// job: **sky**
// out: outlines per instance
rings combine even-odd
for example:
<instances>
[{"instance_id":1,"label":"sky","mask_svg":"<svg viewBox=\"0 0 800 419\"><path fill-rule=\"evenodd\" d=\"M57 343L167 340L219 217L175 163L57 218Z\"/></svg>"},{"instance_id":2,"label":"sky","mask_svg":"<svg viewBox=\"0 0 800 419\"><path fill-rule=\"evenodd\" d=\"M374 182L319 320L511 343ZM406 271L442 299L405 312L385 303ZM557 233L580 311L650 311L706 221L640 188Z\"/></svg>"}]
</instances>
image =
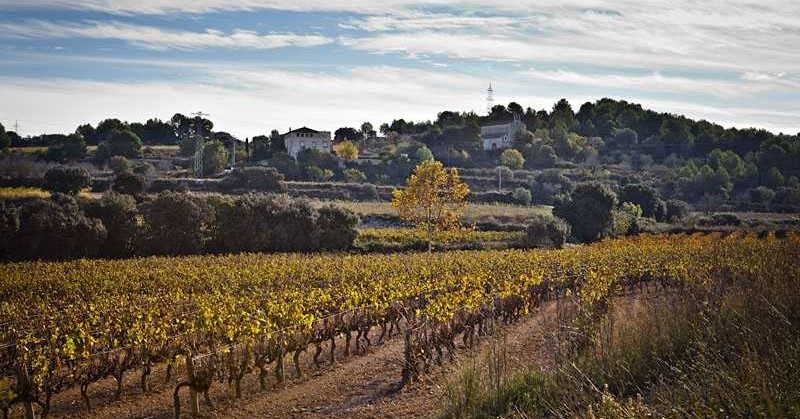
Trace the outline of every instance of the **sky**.
<instances>
[{"instance_id":1,"label":"sky","mask_svg":"<svg viewBox=\"0 0 800 419\"><path fill-rule=\"evenodd\" d=\"M644 107L742 128L755 127L792 134L800 132L800 1L794 0L521 0L500 2L487 0L351 0L0 0L0 123L24 136L73 131L77 125L113 117L133 122L201 111L209 114L216 128L241 138L306 126L325 131L369 121L376 126L394 119L431 120L442 110L486 112L486 89L491 81L497 105L515 101L526 107L550 110L557 99L567 98L576 111L582 103L608 97L641 103Z\"/></svg>"}]
</instances>

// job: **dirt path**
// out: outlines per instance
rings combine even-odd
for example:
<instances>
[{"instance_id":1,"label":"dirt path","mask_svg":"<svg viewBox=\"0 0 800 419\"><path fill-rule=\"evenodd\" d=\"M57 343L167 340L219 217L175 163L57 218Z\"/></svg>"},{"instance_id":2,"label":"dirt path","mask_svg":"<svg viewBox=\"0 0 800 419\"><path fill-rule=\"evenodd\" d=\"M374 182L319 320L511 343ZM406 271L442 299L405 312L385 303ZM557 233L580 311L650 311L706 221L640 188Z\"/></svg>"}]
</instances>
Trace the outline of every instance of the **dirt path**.
<instances>
[{"instance_id":1,"label":"dirt path","mask_svg":"<svg viewBox=\"0 0 800 419\"><path fill-rule=\"evenodd\" d=\"M420 381L397 392L397 384L400 378L403 343L400 337L396 336L382 344L373 346L364 354L343 358L341 352L345 342L337 342L338 362L333 366L324 366L319 370L312 369L310 350L301 357L305 376L301 378L290 378L282 388L273 388L267 391L260 390L256 373L248 374L243 383L243 398L236 400L227 398L227 384L215 382L210 393L216 405L213 411L201 402L201 410L205 417L222 418L385 418L389 417L420 418L435 417L440 411L446 383L451 379L459 363L485 355L489 349L489 338L482 339L477 347L469 350L460 347L457 361L435 370ZM109 380L93 385L89 390L94 408L91 412L87 411L77 390L70 390L54 397L51 417L118 419L129 418L167 419L173 417L172 392L175 382L165 383L163 367L153 371L151 392L143 393L138 387L138 374L129 374L125 380L125 398L121 401L113 401L114 382ZM556 303L548 303L532 314L514 324L503 327L508 364L511 368L535 365L544 367L552 363L552 351L548 347L546 335L556 313ZM294 370L290 361L287 365L287 373ZM183 393L184 407L187 396Z\"/></svg>"}]
</instances>

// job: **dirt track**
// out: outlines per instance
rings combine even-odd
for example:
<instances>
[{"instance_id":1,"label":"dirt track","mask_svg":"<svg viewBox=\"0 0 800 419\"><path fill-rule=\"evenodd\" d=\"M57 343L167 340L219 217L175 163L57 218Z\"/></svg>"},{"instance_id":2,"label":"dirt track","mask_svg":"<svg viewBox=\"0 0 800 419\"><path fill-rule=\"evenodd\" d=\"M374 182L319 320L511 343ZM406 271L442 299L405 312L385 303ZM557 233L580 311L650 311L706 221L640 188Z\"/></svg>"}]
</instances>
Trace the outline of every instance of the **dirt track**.
<instances>
[{"instance_id":1,"label":"dirt track","mask_svg":"<svg viewBox=\"0 0 800 419\"><path fill-rule=\"evenodd\" d=\"M482 339L478 347L471 350L460 348L457 361L434 371L419 382L397 391L397 384L401 376L402 340L396 336L382 344L372 346L366 353L343 358L340 353L334 366L323 365L318 371L312 368L309 351L301 357L305 377L288 379L283 387L263 391L259 389L257 374L250 373L242 383L243 398L236 400L227 398L227 383L215 382L210 393L216 407L212 410L201 401L201 410L204 417L235 418L385 418L392 417L415 418L435 417L440 412L444 388L459 363L471 358L483 356L488 350L488 338ZM138 374L131 373L125 377L125 394L122 401L113 401L114 381L108 380L92 385L89 392L93 406L92 411L87 411L77 390L70 390L55 396L50 417L118 419L127 418L173 418L172 391L176 382L164 383L164 368L157 368L151 377L152 390L144 394L138 387ZM537 365L543 367L552 363L552 352L547 346L546 332L553 322L556 311L555 302L543 306L538 312L504 328L509 367ZM183 412L186 417L186 393L182 395L184 405ZM345 342L337 342L337 348L340 352ZM288 362L287 373L294 367Z\"/></svg>"}]
</instances>

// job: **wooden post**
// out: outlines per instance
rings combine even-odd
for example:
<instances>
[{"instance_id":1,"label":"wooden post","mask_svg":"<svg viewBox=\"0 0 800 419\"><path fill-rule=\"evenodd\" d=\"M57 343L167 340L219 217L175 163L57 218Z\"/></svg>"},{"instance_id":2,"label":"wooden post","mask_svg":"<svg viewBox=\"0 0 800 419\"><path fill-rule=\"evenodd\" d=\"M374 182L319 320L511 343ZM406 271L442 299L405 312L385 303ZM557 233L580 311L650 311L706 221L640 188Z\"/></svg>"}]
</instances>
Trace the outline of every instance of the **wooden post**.
<instances>
[{"instance_id":1,"label":"wooden post","mask_svg":"<svg viewBox=\"0 0 800 419\"><path fill-rule=\"evenodd\" d=\"M194 370L193 355L188 353L186 361L186 366L189 383L190 401L190 405L191 413L192 417L197 417L199 414L199 401L197 391L195 388L195 381Z\"/></svg>"}]
</instances>

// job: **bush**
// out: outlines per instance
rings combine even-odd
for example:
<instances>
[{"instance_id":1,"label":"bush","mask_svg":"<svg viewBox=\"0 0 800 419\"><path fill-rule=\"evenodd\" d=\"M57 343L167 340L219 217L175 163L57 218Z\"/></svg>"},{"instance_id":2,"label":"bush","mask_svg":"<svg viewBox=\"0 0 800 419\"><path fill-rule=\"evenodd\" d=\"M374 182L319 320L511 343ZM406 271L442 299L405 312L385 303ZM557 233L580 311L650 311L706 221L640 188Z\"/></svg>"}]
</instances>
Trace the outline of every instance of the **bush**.
<instances>
[{"instance_id":1,"label":"bush","mask_svg":"<svg viewBox=\"0 0 800 419\"><path fill-rule=\"evenodd\" d=\"M136 202L131 196L115 193L110 193L97 200L88 200L84 209L86 216L101 220L108 233L100 253L105 256L118 257L128 257L136 252L136 240L138 233L138 226L136 220L138 213Z\"/></svg>"},{"instance_id":2,"label":"bush","mask_svg":"<svg viewBox=\"0 0 800 419\"><path fill-rule=\"evenodd\" d=\"M49 146L44 156L46 160L59 162L63 163L72 160L78 160L83 158L86 156L87 148L85 141L81 136L74 134L68 136L61 142Z\"/></svg>"},{"instance_id":3,"label":"bush","mask_svg":"<svg viewBox=\"0 0 800 419\"><path fill-rule=\"evenodd\" d=\"M108 163L108 167L116 174L127 172L131 171L133 167L129 160L122 156L114 156L109 159Z\"/></svg>"},{"instance_id":4,"label":"bush","mask_svg":"<svg viewBox=\"0 0 800 419\"><path fill-rule=\"evenodd\" d=\"M688 215L690 211L690 207L686 202L679 200L668 200L666 203L666 220L670 222L676 222L684 220Z\"/></svg>"},{"instance_id":5,"label":"bush","mask_svg":"<svg viewBox=\"0 0 800 419\"><path fill-rule=\"evenodd\" d=\"M344 250L352 247L354 241L357 235L355 227L359 220L351 211L330 205L318 209L317 227L319 230L319 248L325 250Z\"/></svg>"},{"instance_id":6,"label":"bush","mask_svg":"<svg viewBox=\"0 0 800 419\"><path fill-rule=\"evenodd\" d=\"M136 196L142 195L147 188L147 183L145 178L141 175L129 172L123 172L116 175L113 182L112 189L115 192L122 194Z\"/></svg>"},{"instance_id":7,"label":"bush","mask_svg":"<svg viewBox=\"0 0 800 419\"><path fill-rule=\"evenodd\" d=\"M568 222L575 237L582 242L591 242L600 239L610 231L613 225L613 209L616 203L616 195L605 186L597 182L579 184L569 197L560 199L554 204L553 214L562 218Z\"/></svg>"},{"instance_id":8,"label":"bush","mask_svg":"<svg viewBox=\"0 0 800 419\"><path fill-rule=\"evenodd\" d=\"M163 178L159 179L156 179L151 182L147 192L154 193L159 193L167 191L178 192L187 192L189 189L186 183L180 181L180 180L168 178Z\"/></svg>"},{"instance_id":9,"label":"bush","mask_svg":"<svg viewBox=\"0 0 800 419\"><path fill-rule=\"evenodd\" d=\"M650 218L663 219L665 211L663 208L663 204L658 197L658 193L654 188L640 183L630 184L624 186L621 191L619 197L619 202L628 202L639 205L642 210L642 216Z\"/></svg>"},{"instance_id":10,"label":"bush","mask_svg":"<svg viewBox=\"0 0 800 419\"><path fill-rule=\"evenodd\" d=\"M344 169L343 174L347 182L356 183L361 183L366 181L367 179L366 175L361 171L354 168Z\"/></svg>"},{"instance_id":11,"label":"bush","mask_svg":"<svg viewBox=\"0 0 800 419\"><path fill-rule=\"evenodd\" d=\"M265 192L276 192L285 190L285 185L283 184L284 176L276 169L272 167L246 167L235 169L227 176L223 180L220 186L225 190L233 190L237 189L258 191Z\"/></svg>"},{"instance_id":12,"label":"bush","mask_svg":"<svg viewBox=\"0 0 800 419\"><path fill-rule=\"evenodd\" d=\"M58 193L62 193L72 195L77 195L83 189L88 187L91 183L91 177L85 168L73 166L58 166L48 170L44 176L44 188L49 191Z\"/></svg>"},{"instance_id":13,"label":"bush","mask_svg":"<svg viewBox=\"0 0 800 419\"><path fill-rule=\"evenodd\" d=\"M525 160L522 154L518 151L514 149L508 149L503 151L500 157L500 161L502 166L507 167L514 170L518 170L523 168Z\"/></svg>"},{"instance_id":14,"label":"bush","mask_svg":"<svg viewBox=\"0 0 800 419\"><path fill-rule=\"evenodd\" d=\"M95 161L98 163L104 163L114 156L121 156L131 158L138 158L141 153L142 144L141 140L136 134L129 130L116 130L111 134L109 139L99 145L95 154Z\"/></svg>"},{"instance_id":15,"label":"bush","mask_svg":"<svg viewBox=\"0 0 800 419\"><path fill-rule=\"evenodd\" d=\"M140 211L143 217L144 227L142 238L142 248L145 254L176 255L198 254L203 252L206 239L214 218L212 208L205 199L195 197L189 194L168 192L164 192L140 205Z\"/></svg>"},{"instance_id":16,"label":"bush","mask_svg":"<svg viewBox=\"0 0 800 419\"><path fill-rule=\"evenodd\" d=\"M97 254L106 237L106 230L99 220L85 217L81 212L77 203L71 196L54 193L51 199L32 198L22 201L16 206L8 205L0 206L0 220L4 234L3 244L6 248L2 257L9 260L43 259L64 259L85 257Z\"/></svg>"},{"instance_id":17,"label":"bush","mask_svg":"<svg viewBox=\"0 0 800 419\"><path fill-rule=\"evenodd\" d=\"M757 204L768 205L772 202L776 195L774 190L763 186L759 186L748 190L749 199L751 203Z\"/></svg>"},{"instance_id":18,"label":"bush","mask_svg":"<svg viewBox=\"0 0 800 419\"><path fill-rule=\"evenodd\" d=\"M699 224L703 226L712 226L716 227L727 226L740 226L742 223L741 219L737 216L733 214L715 214L708 218L704 218L699 221Z\"/></svg>"},{"instance_id":19,"label":"bush","mask_svg":"<svg viewBox=\"0 0 800 419\"><path fill-rule=\"evenodd\" d=\"M526 245L530 247L543 248L562 248L570 232L570 227L564 220L554 217L540 215L531 219L526 229Z\"/></svg>"},{"instance_id":20,"label":"bush","mask_svg":"<svg viewBox=\"0 0 800 419\"><path fill-rule=\"evenodd\" d=\"M531 191L525 188L519 187L514 190L513 195L514 199L518 204L527 206L531 205L532 201L532 196Z\"/></svg>"}]
</instances>

